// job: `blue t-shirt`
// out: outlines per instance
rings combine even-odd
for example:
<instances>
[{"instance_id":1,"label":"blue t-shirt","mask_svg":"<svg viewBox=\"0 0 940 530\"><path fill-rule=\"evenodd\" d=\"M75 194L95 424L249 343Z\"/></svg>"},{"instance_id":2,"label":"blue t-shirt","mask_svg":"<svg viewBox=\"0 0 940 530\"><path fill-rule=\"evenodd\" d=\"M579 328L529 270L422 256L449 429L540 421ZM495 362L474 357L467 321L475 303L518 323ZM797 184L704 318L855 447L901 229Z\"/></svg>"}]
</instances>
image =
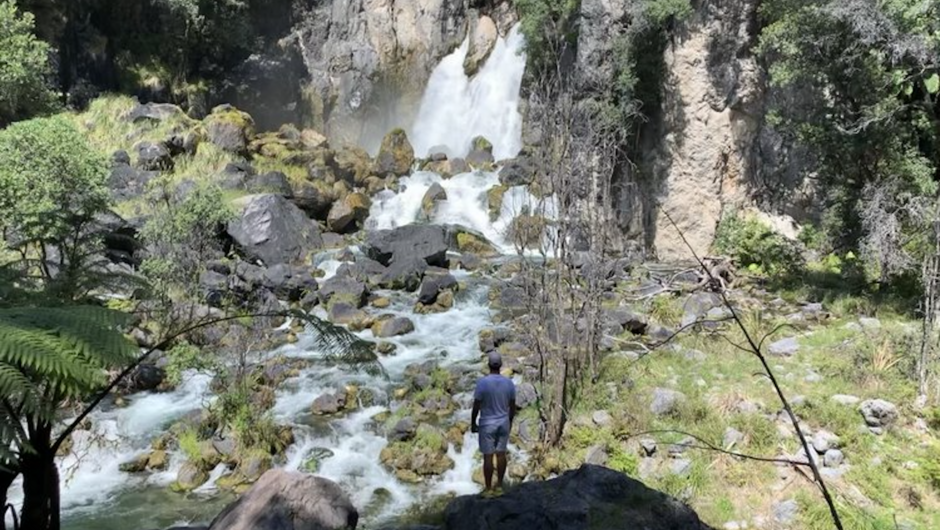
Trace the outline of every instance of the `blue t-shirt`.
<instances>
[{"instance_id":1,"label":"blue t-shirt","mask_svg":"<svg viewBox=\"0 0 940 530\"><path fill-rule=\"evenodd\" d=\"M474 399L481 402L479 422L479 426L498 425L509 421L510 407L515 403L515 386L511 379L497 374L491 374L479 379L474 394Z\"/></svg>"}]
</instances>

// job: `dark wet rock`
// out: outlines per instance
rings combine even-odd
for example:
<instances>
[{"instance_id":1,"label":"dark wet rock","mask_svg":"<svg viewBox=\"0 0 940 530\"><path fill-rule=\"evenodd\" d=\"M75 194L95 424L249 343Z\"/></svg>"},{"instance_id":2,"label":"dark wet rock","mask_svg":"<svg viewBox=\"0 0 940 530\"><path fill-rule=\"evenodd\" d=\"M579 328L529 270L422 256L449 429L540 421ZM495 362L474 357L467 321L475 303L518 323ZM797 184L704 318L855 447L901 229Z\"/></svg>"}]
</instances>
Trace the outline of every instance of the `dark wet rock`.
<instances>
[{"instance_id":1,"label":"dark wet rock","mask_svg":"<svg viewBox=\"0 0 940 530\"><path fill-rule=\"evenodd\" d=\"M136 167L141 170L148 171L155 171L168 170L173 167L173 160L170 151L164 143L160 142L154 142L144 141L137 144L134 148L136 155Z\"/></svg>"},{"instance_id":2,"label":"dark wet rock","mask_svg":"<svg viewBox=\"0 0 940 530\"><path fill-rule=\"evenodd\" d=\"M401 256L391 262L384 272L379 278L377 283L379 287L387 289L413 291L418 289L424 276L425 272L428 268L427 262L422 258L414 256Z\"/></svg>"},{"instance_id":3,"label":"dark wet rock","mask_svg":"<svg viewBox=\"0 0 940 530\"><path fill-rule=\"evenodd\" d=\"M115 164L112 168L110 176L108 181L108 185L113 197L117 200L125 200L141 196L147 191L147 187L150 182L160 174L156 171L151 171L139 170L131 167L128 162Z\"/></svg>"},{"instance_id":4,"label":"dark wet rock","mask_svg":"<svg viewBox=\"0 0 940 530\"><path fill-rule=\"evenodd\" d=\"M623 308L606 311L605 315L608 321L615 323L625 330L637 335L645 333L649 323L646 316Z\"/></svg>"},{"instance_id":5,"label":"dark wet rock","mask_svg":"<svg viewBox=\"0 0 940 530\"><path fill-rule=\"evenodd\" d=\"M418 302L427 305L433 304L437 300L439 293L445 290L455 291L458 287L457 281L453 275L451 275L447 269L435 268L431 268L426 271L420 285L418 297Z\"/></svg>"},{"instance_id":6,"label":"dark wet rock","mask_svg":"<svg viewBox=\"0 0 940 530\"><path fill-rule=\"evenodd\" d=\"M429 265L447 268L446 253L448 249L444 227L432 225L416 225L412 224L389 230L379 230L369 234L364 249L365 253L372 259L386 266L397 260L403 259L410 256L421 259Z\"/></svg>"},{"instance_id":7,"label":"dark wet rock","mask_svg":"<svg viewBox=\"0 0 940 530\"><path fill-rule=\"evenodd\" d=\"M237 500L227 506L212 522L209 530L354 530L358 524L359 514L347 495L339 485L322 477L279 469L273 469L264 473L251 488Z\"/></svg>"},{"instance_id":8,"label":"dark wet rock","mask_svg":"<svg viewBox=\"0 0 940 530\"><path fill-rule=\"evenodd\" d=\"M369 314L353 305L349 303L340 301L331 303L328 310L328 317L331 322L335 324L345 325L354 331L360 331L369 327L372 325L373 319Z\"/></svg>"},{"instance_id":9,"label":"dark wet rock","mask_svg":"<svg viewBox=\"0 0 940 530\"><path fill-rule=\"evenodd\" d=\"M531 184L534 181L536 169L528 157L519 157L518 158L502 161L502 166L499 172L499 180L502 185L511 187Z\"/></svg>"},{"instance_id":10,"label":"dark wet rock","mask_svg":"<svg viewBox=\"0 0 940 530\"><path fill-rule=\"evenodd\" d=\"M333 204L326 218L328 228L337 233L351 233L360 230L369 214L371 203L370 199L365 195L361 193L349 193L342 201L338 201Z\"/></svg>"},{"instance_id":11,"label":"dark wet rock","mask_svg":"<svg viewBox=\"0 0 940 530\"><path fill-rule=\"evenodd\" d=\"M279 195L271 194L247 196L239 200L242 210L239 216L228 224L228 233L248 257L259 260L269 266L281 263L294 263L306 259L310 253L322 247L322 240L319 229L314 221L306 217L300 209Z\"/></svg>"},{"instance_id":12,"label":"dark wet rock","mask_svg":"<svg viewBox=\"0 0 940 530\"><path fill-rule=\"evenodd\" d=\"M369 290L366 284L353 277L337 274L337 275L323 282L320 286L318 291L320 299L323 304L329 304L331 300L335 297L340 301L354 305L357 309L363 307L366 303L368 299Z\"/></svg>"},{"instance_id":13,"label":"dark wet rock","mask_svg":"<svg viewBox=\"0 0 940 530\"><path fill-rule=\"evenodd\" d=\"M693 510L676 499L647 487L640 482L618 472L598 466L586 464L577 470L569 471L554 479L523 483L495 499L487 499L476 495L459 497L448 505L445 512L446 528L450 530L478 530L482 528L497 528L504 530L558 529L573 530L603 529L686 530L709 530L708 526L701 522Z\"/></svg>"},{"instance_id":14,"label":"dark wet rock","mask_svg":"<svg viewBox=\"0 0 940 530\"><path fill-rule=\"evenodd\" d=\"M131 373L122 385L123 391L127 393L132 393L156 390L165 380L166 374L164 370L149 362L145 362L137 366Z\"/></svg>"},{"instance_id":15,"label":"dark wet rock","mask_svg":"<svg viewBox=\"0 0 940 530\"><path fill-rule=\"evenodd\" d=\"M423 215L425 219L432 219L437 209L439 203L447 200L447 195L445 190L440 184L435 182L429 188L422 199L421 207Z\"/></svg>"},{"instance_id":16,"label":"dark wet rock","mask_svg":"<svg viewBox=\"0 0 940 530\"><path fill-rule=\"evenodd\" d=\"M344 409L346 405L346 395L343 391L338 393L329 393L318 396L314 401L312 405L312 412L317 415L325 415L334 414Z\"/></svg>"},{"instance_id":17,"label":"dark wet rock","mask_svg":"<svg viewBox=\"0 0 940 530\"><path fill-rule=\"evenodd\" d=\"M385 317L380 317L372 326L372 332L375 337L380 338L385 338L407 334L413 332L415 328L413 323L408 317L386 315Z\"/></svg>"},{"instance_id":18,"label":"dark wet rock","mask_svg":"<svg viewBox=\"0 0 940 530\"><path fill-rule=\"evenodd\" d=\"M289 199L293 196L293 190L287 176L278 170L250 177L249 177L246 183L247 191L254 193L273 193Z\"/></svg>"},{"instance_id":19,"label":"dark wet rock","mask_svg":"<svg viewBox=\"0 0 940 530\"><path fill-rule=\"evenodd\" d=\"M205 127L209 141L225 151L238 154L245 154L249 143L254 133L254 123L250 115L240 111L229 105L222 105L213 109L212 113L204 120Z\"/></svg>"}]
</instances>

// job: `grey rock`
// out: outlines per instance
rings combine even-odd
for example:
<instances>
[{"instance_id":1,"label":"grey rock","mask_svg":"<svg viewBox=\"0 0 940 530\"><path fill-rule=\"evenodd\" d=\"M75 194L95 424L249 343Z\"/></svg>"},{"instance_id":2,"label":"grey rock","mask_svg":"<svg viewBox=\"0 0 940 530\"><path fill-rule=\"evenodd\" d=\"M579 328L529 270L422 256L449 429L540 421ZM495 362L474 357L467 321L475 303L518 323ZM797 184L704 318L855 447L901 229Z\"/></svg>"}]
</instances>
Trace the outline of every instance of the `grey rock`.
<instances>
[{"instance_id":1,"label":"grey rock","mask_svg":"<svg viewBox=\"0 0 940 530\"><path fill-rule=\"evenodd\" d=\"M390 441L406 441L411 439L415 436L417 429L417 423L409 416L398 421L390 430L387 436Z\"/></svg>"},{"instance_id":2,"label":"grey rock","mask_svg":"<svg viewBox=\"0 0 940 530\"><path fill-rule=\"evenodd\" d=\"M610 413L605 410L597 410L592 413L592 420L594 424L600 427L610 426L613 420Z\"/></svg>"},{"instance_id":3,"label":"grey rock","mask_svg":"<svg viewBox=\"0 0 940 530\"><path fill-rule=\"evenodd\" d=\"M685 396L680 392L674 390L663 388L654 388L650 406L650 410L654 415L659 416L669 415L675 412L681 402L685 400Z\"/></svg>"},{"instance_id":4,"label":"grey rock","mask_svg":"<svg viewBox=\"0 0 940 530\"><path fill-rule=\"evenodd\" d=\"M425 219L432 219L437 208L439 202L446 201L448 197L446 192L440 184L435 182L429 188L422 199L422 211Z\"/></svg>"},{"instance_id":5,"label":"grey rock","mask_svg":"<svg viewBox=\"0 0 940 530\"><path fill-rule=\"evenodd\" d=\"M498 174L499 178L500 184L511 187L531 184L534 181L536 170L533 163L528 157L521 156L516 158L502 161L502 166Z\"/></svg>"},{"instance_id":6,"label":"grey rock","mask_svg":"<svg viewBox=\"0 0 940 530\"><path fill-rule=\"evenodd\" d=\"M359 514L342 488L330 480L313 475L274 469L268 471L244 494L225 508L212 522L209 530L344 530L355 529L358 523Z\"/></svg>"},{"instance_id":7,"label":"grey rock","mask_svg":"<svg viewBox=\"0 0 940 530\"><path fill-rule=\"evenodd\" d=\"M897 407L892 403L878 398L873 400L867 400L862 402L859 409L863 416L868 427L884 428L889 427L897 420L899 415Z\"/></svg>"},{"instance_id":8,"label":"grey rock","mask_svg":"<svg viewBox=\"0 0 940 530\"><path fill-rule=\"evenodd\" d=\"M343 301L354 305L355 307L360 308L365 305L370 291L367 285L357 279L337 274L323 282L319 287L318 293L321 303L328 304L333 297L337 297Z\"/></svg>"},{"instance_id":9,"label":"grey rock","mask_svg":"<svg viewBox=\"0 0 940 530\"><path fill-rule=\"evenodd\" d=\"M709 292L700 292L690 295L683 304L683 310L682 325L686 326L706 317L709 311L714 308L722 306L722 302L721 298L718 294Z\"/></svg>"},{"instance_id":10,"label":"grey rock","mask_svg":"<svg viewBox=\"0 0 940 530\"><path fill-rule=\"evenodd\" d=\"M293 197L293 190L286 175L279 171L274 171L247 178L246 186L248 191L254 193L274 193L289 199Z\"/></svg>"},{"instance_id":11,"label":"grey rock","mask_svg":"<svg viewBox=\"0 0 940 530\"><path fill-rule=\"evenodd\" d=\"M845 457L841 450L837 449L831 449L826 451L823 457L823 462L826 467L835 468L840 466L844 461Z\"/></svg>"},{"instance_id":12,"label":"grey rock","mask_svg":"<svg viewBox=\"0 0 940 530\"><path fill-rule=\"evenodd\" d=\"M413 323L408 317L397 316L391 318L377 321L372 328L374 336L378 338L385 338L403 335L413 332L415 328Z\"/></svg>"},{"instance_id":13,"label":"grey rock","mask_svg":"<svg viewBox=\"0 0 940 530\"><path fill-rule=\"evenodd\" d=\"M768 347L768 354L776 356L789 357L797 353L800 349L800 345L795 337L783 338L772 343Z\"/></svg>"},{"instance_id":14,"label":"grey rock","mask_svg":"<svg viewBox=\"0 0 940 530\"><path fill-rule=\"evenodd\" d=\"M608 459L608 455L605 446L598 444L591 447L587 450L584 463L589 464L602 466L606 464Z\"/></svg>"},{"instance_id":15,"label":"grey rock","mask_svg":"<svg viewBox=\"0 0 940 530\"><path fill-rule=\"evenodd\" d=\"M817 452L821 454L825 453L830 449L839 447L839 437L829 431L823 430L818 430L813 436L812 441L812 445Z\"/></svg>"},{"instance_id":16,"label":"grey rock","mask_svg":"<svg viewBox=\"0 0 940 530\"><path fill-rule=\"evenodd\" d=\"M556 478L546 481L526 482L512 489L496 500L486 499L476 495L459 497L450 503L444 512L447 530L478 530L482 528L498 528L502 530L526 530L555 528L569 530L586 530L590 528L642 528L646 530L665 530L669 529L700 530L707 529L694 512L684 504L662 493L647 488L641 483L621 473L597 466L585 464L577 470L567 472ZM613 521L609 526L598 526L598 521Z\"/></svg>"},{"instance_id":17,"label":"grey rock","mask_svg":"<svg viewBox=\"0 0 940 530\"><path fill-rule=\"evenodd\" d=\"M305 216L299 208L279 195L269 194L247 196L240 200L243 208L239 216L228 224L228 233L248 257L259 260L269 266L281 263L290 263L302 261L313 251L322 247L322 239L316 223Z\"/></svg>"},{"instance_id":18,"label":"grey rock","mask_svg":"<svg viewBox=\"0 0 940 530\"><path fill-rule=\"evenodd\" d=\"M125 200L141 196L145 193L150 182L160 174L156 171L146 171L136 169L125 163L113 165L108 181L108 185L112 195L117 200Z\"/></svg>"},{"instance_id":19,"label":"grey rock","mask_svg":"<svg viewBox=\"0 0 940 530\"><path fill-rule=\"evenodd\" d=\"M425 305L430 305L434 303L441 292L445 290L456 290L458 286L457 281L453 275L446 269L436 268L429 268L425 272L419 288L418 298L418 302Z\"/></svg>"},{"instance_id":20,"label":"grey rock","mask_svg":"<svg viewBox=\"0 0 940 530\"><path fill-rule=\"evenodd\" d=\"M533 384L526 382L524 382L516 386L516 404L517 408L522 409L527 407L535 403L537 399L537 395L536 390Z\"/></svg>"},{"instance_id":21,"label":"grey rock","mask_svg":"<svg viewBox=\"0 0 940 530\"><path fill-rule=\"evenodd\" d=\"M399 257L391 262L377 280L376 285L381 288L386 289L413 291L417 290L420 286L428 266L426 260L416 256L404 256L399 256Z\"/></svg>"},{"instance_id":22,"label":"grey rock","mask_svg":"<svg viewBox=\"0 0 940 530\"><path fill-rule=\"evenodd\" d=\"M345 394L331 393L319 395L312 404L312 410L314 414L321 415L325 415L334 414L342 410L346 404Z\"/></svg>"},{"instance_id":23,"label":"grey rock","mask_svg":"<svg viewBox=\"0 0 940 530\"><path fill-rule=\"evenodd\" d=\"M408 257L414 257L423 260L428 265L447 268L446 252L448 248L445 229L439 226L431 225L417 225L411 224L389 230L381 230L369 233L363 251L372 259L386 266L396 261L400 261Z\"/></svg>"},{"instance_id":24,"label":"grey rock","mask_svg":"<svg viewBox=\"0 0 940 530\"><path fill-rule=\"evenodd\" d=\"M161 142L154 142L144 141L137 144L134 149L137 157L136 168L146 171L154 171L167 170L173 168L173 160L169 149Z\"/></svg>"},{"instance_id":25,"label":"grey rock","mask_svg":"<svg viewBox=\"0 0 940 530\"><path fill-rule=\"evenodd\" d=\"M792 524L795 520L799 511L799 506L797 501L791 499L776 503L773 507L773 515L774 521L780 524L787 525Z\"/></svg>"},{"instance_id":26,"label":"grey rock","mask_svg":"<svg viewBox=\"0 0 940 530\"><path fill-rule=\"evenodd\" d=\"M637 335L643 334L646 330L648 326L648 320L644 315L622 308L610 310L605 312L606 319L619 325L625 330Z\"/></svg>"},{"instance_id":27,"label":"grey rock","mask_svg":"<svg viewBox=\"0 0 940 530\"><path fill-rule=\"evenodd\" d=\"M137 366L125 380L121 387L122 391L126 393L132 393L156 390L164 381L166 374L163 368L161 368L151 363L142 363Z\"/></svg>"},{"instance_id":28,"label":"grey rock","mask_svg":"<svg viewBox=\"0 0 940 530\"><path fill-rule=\"evenodd\" d=\"M134 123L139 123L148 121L155 122L160 122L174 118L184 118L185 114L180 107L171 104L149 103L144 104L137 104L123 116L122 120Z\"/></svg>"},{"instance_id":29,"label":"grey rock","mask_svg":"<svg viewBox=\"0 0 940 530\"><path fill-rule=\"evenodd\" d=\"M723 447L728 448L733 446L740 445L743 441L745 437L744 433L743 433L732 427L728 427L725 431L723 437L723 442L722 440Z\"/></svg>"},{"instance_id":30,"label":"grey rock","mask_svg":"<svg viewBox=\"0 0 940 530\"><path fill-rule=\"evenodd\" d=\"M881 323L879 319L870 317L860 317L858 320L859 325L866 330L875 330L881 328Z\"/></svg>"},{"instance_id":31,"label":"grey rock","mask_svg":"<svg viewBox=\"0 0 940 530\"><path fill-rule=\"evenodd\" d=\"M688 476L691 473L692 463L690 460L684 459L674 459L669 465L669 470L671 474L682 477Z\"/></svg>"}]
</instances>

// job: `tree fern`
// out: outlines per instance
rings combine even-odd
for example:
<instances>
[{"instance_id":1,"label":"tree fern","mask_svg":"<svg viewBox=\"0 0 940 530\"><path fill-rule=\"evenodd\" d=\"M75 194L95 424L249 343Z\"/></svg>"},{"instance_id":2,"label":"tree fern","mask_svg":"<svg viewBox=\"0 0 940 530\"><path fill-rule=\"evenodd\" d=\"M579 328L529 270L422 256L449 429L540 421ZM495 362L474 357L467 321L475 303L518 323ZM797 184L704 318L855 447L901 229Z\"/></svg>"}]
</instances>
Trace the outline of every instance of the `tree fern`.
<instances>
[{"instance_id":1,"label":"tree fern","mask_svg":"<svg viewBox=\"0 0 940 530\"><path fill-rule=\"evenodd\" d=\"M4 427L0 429L0 447L6 449L16 440L9 438L17 425L28 418L40 422L51 422L61 401L72 398L81 398L107 382L107 369L131 362L137 351L136 347L121 334L120 326L126 322L126 315L99 307L87 306L66 307L24 307L0 309L0 398L2 402Z\"/></svg>"}]
</instances>

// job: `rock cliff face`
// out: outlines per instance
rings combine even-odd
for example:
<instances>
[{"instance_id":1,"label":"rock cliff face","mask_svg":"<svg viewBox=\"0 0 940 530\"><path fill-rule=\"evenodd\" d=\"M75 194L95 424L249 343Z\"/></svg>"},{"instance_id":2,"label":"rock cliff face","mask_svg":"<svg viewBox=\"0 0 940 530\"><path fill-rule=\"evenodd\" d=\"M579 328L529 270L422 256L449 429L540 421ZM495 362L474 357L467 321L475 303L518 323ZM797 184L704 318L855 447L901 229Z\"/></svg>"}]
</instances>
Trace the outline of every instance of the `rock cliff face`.
<instances>
[{"instance_id":1,"label":"rock cliff face","mask_svg":"<svg viewBox=\"0 0 940 530\"><path fill-rule=\"evenodd\" d=\"M659 204L673 218L699 256L708 252L723 210L744 206L748 198L747 183L754 180L758 168L755 159L762 120L763 91L761 70L750 50L754 43L757 0L731 0L699 3L693 17L677 32L677 36L666 48L664 59L666 69L663 103L660 116L658 145L652 167L655 175L660 179ZM663 215L658 215L655 224L655 247L659 258L669 259L690 257L677 232Z\"/></svg>"},{"instance_id":2,"label":"rock cliff face","mask_svg":"<svg viewBox=\"0 0 940 530\"><path fill-rule=\"evenodd\" d=\"M491 13L500 32L507 33L514 16L508 4L484 0L333 0L323 2L312 9L298 29L299 44L311 78L307 98L313 111L315 124L328 131L333 141L356 143L367 148L377 147L384 133L409 121L415 114L428 77L441 58L455 49L466 38L470 24L477 28L482 13ZM494 22L486 18L482 25L487 27Z\"/></svg>"},{"instance_id":3,"label":"rock cliff face","mask_svg":"<svg viewBox=\"0 0 940 530\"><path fill-rule=\"evenodd\" d=\"M768 97L763 71L752 52L760 29L757 20L758 0L693 1L693 15L669 30L670 38L663 50L655 49L651 52L662 55L662 83L659 107L642 109L651 120L644 126L640 151L633 161L639 163L639 170L624 168L617 177L615 207L621 218L621 228L630 236L641 240L662 259L687 259L691 257L679 234L658 208L668 212L698 254L707 254L722 214L736 208L771 205L766 199L783 200L782 210L789 210L786 196L755 185L773 174L773 181L792 188L800 185L792 170L792 152L764 121ZM582 0L577 60L582 94L588 95L612 85L616 74L613 68L615 42L637 18L639 3L632 0Z\"/></svg>"}]
</instances>

